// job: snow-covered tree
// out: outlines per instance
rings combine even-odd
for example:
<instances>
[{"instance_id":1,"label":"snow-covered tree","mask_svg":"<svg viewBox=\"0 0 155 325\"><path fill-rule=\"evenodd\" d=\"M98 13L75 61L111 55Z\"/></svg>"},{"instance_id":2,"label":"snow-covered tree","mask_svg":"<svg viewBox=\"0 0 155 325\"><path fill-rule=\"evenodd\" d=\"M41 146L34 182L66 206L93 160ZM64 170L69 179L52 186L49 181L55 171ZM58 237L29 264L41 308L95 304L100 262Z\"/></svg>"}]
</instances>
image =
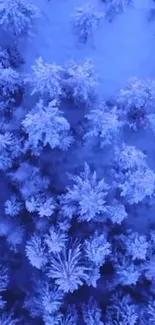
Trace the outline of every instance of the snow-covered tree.
<instances>
[{"instance_id":1,"label":"snow-covered tree","mask_svg":"<svg viewBox=\"0 0 155 325\"><path fill-rule=\"evenodd\" d=\"M142 202L141 201L146 198L151 198L154 192L155 188L155 175L154 171L149 168L146 161L146 155L141 151L132 146L124 144L121 146L116 148L115 152L115 156L114 160L117 171L116 175L117 183L116 181L118 187L121 191L121 196L124 196L130 204Z\"/></svg>"},{"instance_id":2,"label":"snow-covered tree","mask_svg":"<svg viewBox=\"0 0 155 325\"><path fill-rule=\"evenodd\" d=\"M8 285L9 281L9 277L8 270L7 268L0 264L0 310L4 309L5 305L6 305L6 301L4 299L1 295L3 292L7 290Z\"/></svg>"},{"instance_id":3,"label":"snow-covered tree","mask_svg":"<svg viewBox=\"0 0 155 325\"><path fill-rule=\"evenodd\" d=\"M107 211L106 211L109 221L110 219L113 224L120 224L124 221L123 220L127 218L127 213L126 213L124 205L120 204L117 200L114 200L110 206L107 206Z\"/></svg>"},{"instance_id":4,"label":"snow-covered tree","mask_svg":"<svg viewBox=\"0 0 155 325\"><path fill-rule=\"evenodd\" d=\"M6 68L3 68L1 64L0 69L0 87L2 98L3 98L9 102L15 103L17 94L21 91L23 86L23 82L18 72L17 72L10 67Z\"/></svg>"},{"instance_id":5,"label":"snow-covered tree","mask_svg":"<svg viewBox=\"0 0 155 325\"><path fill-rule=\"evenodd\" d=\"M27 241L25 251L26 251L26 255L30 262L32 266L36 267L38 269L42 269L40 268L44 267L47 262L47 258L43 241L41 237L39 235L35 234Z\"/></svg>"},{"instance_id":6,"label":"snow-covered tree","mask_svg":"<svg viewBox=\"0 0 155 325\"><path fill-rule=\"evenodd\" d=\"M95 8L94 7L90 5L86 5L86 6L78 8L77 8L74 16L72 21L73 27L73 29L78 38L80 42L85 43L88 41L89 37L93 37L92 36L97 29L99 28L100 22L103 17L103 16L101 13L97 12Z\"/></svg>"},{"instance_id":7,"label":"snow-covered tree","mask_svg":"<svg viewBox=\"0 0 155 325\"><path fill-rule=\"evenodd\" d=\"M153 255L152 257L151 255L149 259L148 257L146 262L147 263L145 263L143 268L145 276L146 279L154 283L155 283L155 256Z\"/></svg>"},{"instance_id":8,"label":"snow-covered tree","mask_svg":"<svg viewBox=\"0 0 155 325\"><path fill-rule=\"evenodd\" d=\"M62 315L60 321L58 321L58 325L77 325L78 317L77 309L76 311L74 304L73 306L71 305L69 306L68 306L67 310L65 314L66 315Z\"/></svg>"},{"instance_id":9,"label":"snow-covered tree","mask_svg":"<svg viewBox=\"0 0 155 325\"><path fill-rule=\"evenodd\" d=\"M119 256L118 260L115 264L117 280L120 285L125 286L130 286L135 285L137 284L142 272L140 266L135 264L132 261L132 259L128 257L121 254L117 255Z\"/></svg>"},{"instance_id":10,"label":"snow-covered tree","mask_svg":"<svg viewBox=\"0 0 155 325\"><path fill-rule=\"evenodd\" d=\"M0 237L4 237L9 236L7 235L11 232L9 231L12 231L12 223L10 219L8 218L0 217Z\"/></svg>"},{"instance_id":11,"label":"snow-covered tree","mask_svg":"<svg viewBox=\"0 0 155 325\"><path fill-rule=\"evenodd\" d=\"M73 291L78 289L79 286L82 286L85 281L88 277L87 273L87 269L84 265L82 261L81 245L76 245L70 248L66 249L65 248L62 252L55 254L51 255L51 260L49 272L48 274L50 278L54 279L56 285L58 285L59 289L66 293L69 292L73 292Z\"/></svg>"},{"instance_id":12,"label":"snow-covered tree","mask_svg":"<svg viewBox=\"0 0 155 325\"><path fill-rule=\"evenodd\" d=\"M154 113L150 113L150 115L149 113L147 117L148 125L154 134L155 134L155 114Z\"/></svg>"},{"instance_id":13,"label":"snow-covered tree","mask_svg":"<svg viewBox=\"0 0 155 325\"><path fill-rule=\"evenodd\" d=\"M74 183L72 187L67 187L67 193L61 196L60 201L64 215L70 218L74 216L78 216L79 222L86 221L88 222L96 217L102 215L106 211L105 200L108 188L108 186L103 179L98 182L96 172L92 173L88 164L85 164L84 171L78 176L70 176Z\"/></svg>"},{"instance_id":14,"label":"snow-covered tree","mask_svg":"<svg viewBox=\"0 0 155 325\"><path fill-rule=\"evenodd\" d=\"M15 69L19 68L21 65L25 63L24 59L18 48L16 44L12 45L7 47L7 51L9 59L10 66Z\"/></svg>"},{"instance_id":15,"label":"snow-covered tree","mask_svg":"<svg viewBox=\"0 0 155 325\"><path fill-rule=\"evenodd\" d=\"M33 294L32 291L27 297L24 303L24 307L28 310L30 314L33 318L37 317L41 317L43 320L45 316L47 316L53 314L59 310L62 304L63 296L64 298L64 293L61 291L55 286L44 280L40 280L35 283Z\"/></svg>"},{"instance_id":16,"label":"snow-covered tree","mask_svg":"<svg viewBox=\"0 0 155 325\"><path fill-rule=\"evenodd\" d=\"M84 138L91 137L96 137L99 139L101 147L105 146L103 145L111 144L117 140L122 126L123 126L123 122L121 121L120 121L116 106L111 108L105 105L107 104L102 104L98 109L92 110L90 112L86 117L88 121L89 129Z\"/></svg>"},{"instance_id":17,"label":"snow-covered tree","mask_svg":"<svg viewBox=\"0 0 155 325\"><path fill-rule=\"evenodd\" d=\"M146 259L142 267L145 277L145 278L151 282L153 288L153 292L154 292L155 282L155 231L153 231L155 230L151 231L148 242L148 247L147 252Z\"/></svg>"},{"instance_id":18,"label":"snow-covered tree","mask_svg":"<svg viewBox=\"0 0 155 325\"><path fill-rule=\"evenodd\" d=\"M46 234L44 240L46 245L47 245L49 253L59 253L63 250L66 245L67 239L68 241L67 234L57 227L51 226L49 230L49 233Z\"/></svg>"},{"instance_id":19,"label":"snow-covered tree","mask_svg":"<svg viewBox=\"0 0 155 325\"><path fill-rule=\"evenodd\" d=\"M34 110L28 113L22 123L23 128L28 135L28 142L27 146L38 155L40 149L48 145L52 148L51 149L55 148L59 148L65 150L70 146L72 142L72 138L69 133L70 129L70 126L68 122L64 116L63 118L63 114L58 108L55 101L50 102L46 107L41 99Z\"/></svg>"},{"instance_id":20,"label":"snow-covered tree","mask_svg":"<svg viewBox=\"0 0 155 325\"><path fill-rule=\"evenodd\" d=\"M0 310L4 309L6 305L6 302L0 294Z\"/></svg>"},{"instance_id":21,"label":"snow-covered tree","mask_svg":"<svg viewBox=\"0 0 155 325\"><path fill-rule=\"evenodd\" d=\"M128 295L123 296L118 293L116 293L111 299L111 304L108 306L106 315L107 323L104 323L110 325L115 324L130 325L134 325L138 324L139 316L139 309L130 296Z\"/></svg>"},{"instance_id":22,"label":"snow-covered tree","mask_svg":"<svg viewBox=\"0 0 155 325\"><path fill-rule=\"evenodd\" d=\"M153 196L155 189L155 173L149 168L140 168L135 171L130 173L130 171L127 176L126 174L124 180L117 186L120 188L121 192L121 196L124 196L130 204L138 203L145 199L146 197L150 198Z\"/></svg>"},{"instance_id":23,"label":"snow-covered tree","mask_svg":"<svg viewBox=\"0 0 155 325\"><path fill-rule=\"evenodd\" d=\"M40 217L49 217L53 215L55 208L55 203L53 197L48 197L41 195L37 195L36 197L32 196L31 196L27 199L25 203L26 205L27 210L31 213L36 212L38 213Z\"/></svg>"},{"instance_id":24,"label":"snow-covered tree","mask_svg":"<svg viewBox=\"0 0 155 325\"><path fill-rule=\"evenodd\" d=\"M87 303L83 304L82 307L83 316L84 322L86 325L103 325L103 322L101 320L102 314L101 310L98 306L97 302L92 296Z\"/></svg>"},{"instance_id":25,"label":"snow-covered tree","mask_svg":"<svg viewBox=\"0 0 155 325\"><path fill-rule=\"evenodd\" d=\"M24 237L25 233L25 228L24 226L17 223L18 224L14 223L16 224L13 224L12 228L8 234L6 239L10 250L11 250L16 253L18 252L18 249L23 242Z\"/></svg>"},{"instance_id":26,"label":"snow-covered tree","mask_svg":"<svg viewBox=\"0 0 155 325\"><path fill-rule=\"evenodd\" d=\"M121 89L119 93L117 98L117 102L122 113L126 121L131 128L136 131L141 128L145 128L149 126L148 119L148 114L152 112L153 109L154 111L155 99L155 81L145 80L140 80L136 78L134 78L134 79L130 81L128 85L125 89Z\"/></svg>"},{"instance_id":27,"label":"snow-covered tree","mask_svg":"<svg viewBox=\"0 0 155 325\"><path fill-rule=\"evenodd\" d=\"M119 14L120 14L126 11L127 7L131 4L132 4L133 0L102 0L105 4L105 19L106 17L109 22L112 22L115 17Z\"/></svg>"},{"instance_id":28,"label":"snow-covered tree","mask_svg":"<svg viewBox=\"0 0 155 325\"><path fill-rule=\"evenodd\" d=\"M25 35L26 32L27 34L32 24L33 20L39 16L39 13L36 7L28 3L27 1L23 0L0 0L0 26L7 31L8 31L16 37L20 35Z\"/></svg>"},{"instance_id":29,"label":"snow-covered tree","mask_svg":"<svg viewBox=\"0 0 155 325\"><path fill-rule=\"evenodd\" d=\"M8 313L10 312L3 312L5 313L1 313L0 316L0 324L3 325L13 325L20 324L20 319L15 318L14 314L12 312Z\"/></svg>"},{"instance_id":30,"label":"snow-covered tree","mask_svg":"<svg viewBox=\"0 0 155 325\"><path fill-rule=\"evenodd\" d=\"M20 65L24 63L24 60L16 44L9 46L8 47L3 49L1 47L0 50L0 66L2 66L2 68L8 69L10 67L14 69L19 67Z\"/></svg>"},{"instance_id":31,"label":"snow-covered tree","mask_svg":"<svg viewBox=\"0 0 155 325\"><path fill-rule=\"evenodd\" d=\"M49 186L49 178L46 176L42 175L41 171L40 173L40 168L33 165L27 162L22 162L18 168L17 169L17 170L9 174L11 180L16 186L19 189L22 196L24 200L28 199L32 196L38 195L39 196L45 194Z\"/></svg>"},{"instance_id":32,"label":"snow-covered tree","mask_svg":"<svg viewBox=\"0 0 155 325\"><path fill-rule=\"evenodd\" d=\"M87 258L97 266L102 266L105 262L107 256L110 255L111 251L111 246L109 242L107 240L105 234L99 234L96 230L95 234L88 239L86 239L84 244L85 248L85 251Z\"/></svg>"},{"instance_id":33,"label":"snow-covered tree","mask_svg":"<svg viewBox=\"0 0 155 325\"><path fill-rule=\"evenodd\" d=\"M37 94L42 98L44 98L50 101L54 99L59 100L60 95L62 94L61 83L62 77L64 72L63 68L59 65L44 62L41 56L36 60L36 64L32 66L32 68L33 72L27 77L25 81L29 83L31 85L32 89L32 96L33 94Z\"/></svg>"},{"instance_id":34,"label":"snow-covered tree","mask_svg":"<svg viewBox=\"0 0 155 325\"><path fill-rule=\"evenodd\" d=\"M7 289L8 284L9 282L9 278L8 269L2 265L0 263L0 292L6 291Z\"/></svg>"},{"instance_id":35,"label":"snow-covered tree","mask_svg":"<svg viewBox=\"0 0 155 325\"><path fill-rule=\"evenodd\" d=\"M62 318L62 314L59 312L60 313L56 313L49 315L44 315L43 320L45 325L60 325L61 323Z\"/></svg>"},{"instance_id":36,"label":"snow-covered tree","mask_svg":"<svg viewBox=\"0 0 155 325\"><path fill-rule=\"evenodd\" d=\"M7 132L3 134L0 134L0 170L6 171L8 168L11 168L14 160L16 158L22 153L21 141L15 136L11 133L9 132Z\"/></svg>"},{"instance_id":37,"label":"snow-covered tree","mask_svg":"<svg viewBox=\"0 0 155 325\"><path fill-rule=\"evenodd\" d=\"M78 107L82 104L87 105L91 104L96 98L97 96L97 85L98 87L97 79L95 75L93 65L91 61L92 60L86 60L83 64L71 63L65 68L65 72L64 77L62 81L63 92L63 96L67 97L67 98L72 100Z\"/></svg>"},{"instance_id":38,"label":"snow-covered tree","mask_svg":"<svg viewBox=\"0 0 155 325\"><path fill-rule=\"evenodd\" d=\"M150 325L155 323L155 303L154 299L151 299L148 303L147 307L145 313L146 311L146 320L149 325L150 323Z\"/></svg>"},{"instance_id":39,"label":"snow-covered tree","mask_svg":"<svg viewBox=\"0 0 155 325\"><path fill-rule=\"evenodd\" d=\"M147 250L148 252L148 246L149 246L148 242L146 238L146 236L138 234L137 232L130 232L132 233L128 235L127 238L125 236L125 243L128 255L131 256L133 261L136 260L146 260Z\"/></svg>"},{"instance_id":40,"label":"snow-covered tree","mask_svg":"<svg viewBox=\"0 0 155 325\"><path fill-rule=\"evenodd\" d=\"M18 198L17 196L13 195L9 198L11 199L6 200L4 206L5 214L9 216L12 216L13 217L18 215L21 211L23 207L22 203Z\"/></svg>"},{"instance_id":41,"label":"snow-covered tree","mask_svg":"<svg viewBox=\"0 0 155 325\"><path fill-rule=\"evenodd\" d=\"M9 56L7 50L5 49L0 48L0 66L3 68L9 68L10 66Z\"/></svg>"},{"instance_id":42,"label":"snow-covered tree","mask_svg":"<svg viewBox=\"0 0 155 325\"><path fill-rule=\"evenodd\" d=\"M132 171L139 169L137 168L143 168L147 166L146 160L146 156L142 151L138 149L134 146L128 145L124 143L122 145L115 148L115 156L114 161L117 165L120 170L125 172L133 170Z\"/></svg>"},{"instance_id":43,"label":"snow-covered tree","mask_svg":"<svg viewBox=\"0 0 155 325\"><path fill-rule=\"evenodd\" d=\"M100 270L100 266L96 266L95 263L91 262L93 263L89 263L88 279L87 277L86 282L86 284L89 286L91 286L95 288L97 287L97 282L100 278L101 277Z\"/></svg>"}]
</instances>

